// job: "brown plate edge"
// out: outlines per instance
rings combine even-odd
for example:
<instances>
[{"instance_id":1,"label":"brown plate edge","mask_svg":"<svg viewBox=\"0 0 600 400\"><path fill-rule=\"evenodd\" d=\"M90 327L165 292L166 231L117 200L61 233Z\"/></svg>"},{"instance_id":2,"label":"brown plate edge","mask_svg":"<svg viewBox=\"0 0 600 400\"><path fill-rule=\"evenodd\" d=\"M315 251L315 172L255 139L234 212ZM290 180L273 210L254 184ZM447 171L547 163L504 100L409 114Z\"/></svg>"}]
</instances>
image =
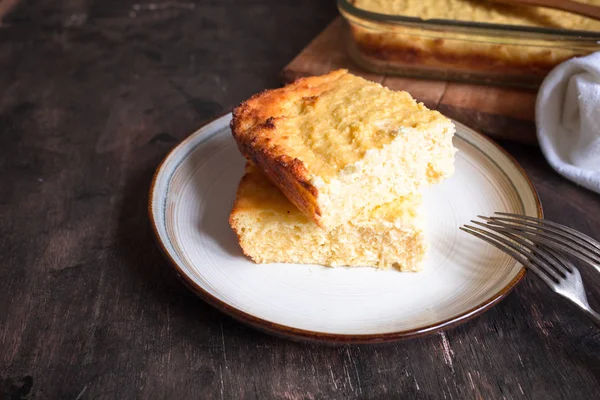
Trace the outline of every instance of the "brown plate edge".
<instances>
[{"instance_id":1,"label":"brown plate edge","mask_svg":"<svg viewBox=\"0 0 600 400\"><path fill-rule=\"evenodd\" d=\"M177 275L187 288L200 297L207 303L241 322L259 330L276 336L299 341L341 345L346 344L366 344L387 343L400 340L420 337L453 328L474 318L484 313L507 296L525 276L527 270L523 266L518 274L501 290L482 303L458 315L437 323L415 329L403 331L378 334L352 335L325 333L299 329L271 322L254 316L229 305L207 292L190 279L182 270L168 252L159 235L157 224L153 215L153 198L157 179L163 166L172 154L185 144L192 137L192 133L166 154L154 173L149 190L148 211L153 231L157 242L162 253L176 271ZM543 218L543 210L538 193L526 172L513 156L493 140L469 127L475 133L489 142L504 154L520 172L527 182L534 196L537 210L538 218ZM206 122L202 127L229 114L228 111Z\"/></svg>"}]
</instances>

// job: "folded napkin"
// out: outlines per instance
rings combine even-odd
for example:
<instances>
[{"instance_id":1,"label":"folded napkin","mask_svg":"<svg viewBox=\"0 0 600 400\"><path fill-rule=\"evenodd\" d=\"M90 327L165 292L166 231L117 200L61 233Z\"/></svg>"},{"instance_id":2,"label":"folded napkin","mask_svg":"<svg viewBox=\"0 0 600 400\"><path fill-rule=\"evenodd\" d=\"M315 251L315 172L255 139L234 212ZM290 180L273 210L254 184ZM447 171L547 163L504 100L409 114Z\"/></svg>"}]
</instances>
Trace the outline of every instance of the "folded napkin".
<instances>
[{"instance_id":1,"label":"folded napkin","mask_svg":"<svg viewBox=\"0 0 600 400\"><path fill-rule=\"evenodd\" d=\"M587 56L566 61L553 69L543 82L539 91L536 104L536 122L539 144L547 160L556 171L565 177L593 191L600 193L600 51Z\"/></svg>"}]
</instances>

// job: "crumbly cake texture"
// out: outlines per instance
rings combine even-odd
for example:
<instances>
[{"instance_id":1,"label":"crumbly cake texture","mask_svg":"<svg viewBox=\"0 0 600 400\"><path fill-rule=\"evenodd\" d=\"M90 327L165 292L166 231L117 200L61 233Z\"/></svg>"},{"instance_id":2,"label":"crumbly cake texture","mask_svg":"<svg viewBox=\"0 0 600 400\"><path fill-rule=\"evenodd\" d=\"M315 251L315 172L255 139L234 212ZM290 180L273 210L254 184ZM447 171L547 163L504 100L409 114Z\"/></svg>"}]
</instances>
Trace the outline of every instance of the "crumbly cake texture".
<instances>
[{"instance_id":1,"label":"crumbly cake texture","mask_svg":"<svg viewBox=\"0 0 600 400\"><path fill-rule=\"evenodd\" d=\"M466 34L451 32L443 36L431 37L426 30L402 26L388 27L383 31L352 24L351 29L356 48L353 53L359 62L369 69L382 72L422 72L428 70L434 75L445 77L484 76L496 81L533 82L539 81L556 65L572 57L585 55L598 49L592 44L585 45L549 47L547 42L542 42L538 45L523 45L502 37L476 36L472 33ZM484 1L452 0L429 0L417 1L395 0L352 0L355 7L382 14L410 16L425 19L445 19L547 28L600 31L600 21L571 13L539 7L505 5ZM600 0L587 0L591 4L600 5Z\"/></svg>"},{"instance_id":2,"label":"crumbly cake texture","mask_svg":"<svg viewBox=\"0 0 600 400\"><path fill-rule=\"evenodd\" d=\"M256 166L248 163L245 174L239 185L235 202L229 221L245 254L257 263L288 263L315 264L327 266L369 266L381 269L386 269L392 267L402 271L417 271L421 269L428 247L425 242L423 231L424 220L421 194L412 194L358 215L353 220L330 231L323 230L296 208L261 172Z\"/></svg>"},{"instance_id":3,"label":"crumbly cake texture","mask_svg":"<svg viewBox=\"0 0 600 400\"><path fill-rule=\"evenodd\" d=\"M356 215L440 181L453 173L455 150L451 141L456 128L449 119L417 102L406 92L390 90L378 84L350 74L345 70L337 70L325 75L300 79L280 89L269 90L254 96L234 110L231 128L240 150L249 160L254 162L300 211L326 230L331 230L353 219Z\"/></svg>"},{"instance_id":4,"label":"crumbly cake texture","mask_svg":"<svg viewBox=\"0 0 600 400\"><path fill-rule=\"evenodd\" d=\"M456 0L422 0L418 1L400 0L352 0L353 4L358 8L382 14L416 17L426 20L431 19L446 19L488 23L527 26L560 29L571 29L591 31L600 31L600 21L595 19L564 11L541 7L499 4L490 1ZM577 0L580 2L600 6L600 0Z\"/></svg>"}]
</instances>

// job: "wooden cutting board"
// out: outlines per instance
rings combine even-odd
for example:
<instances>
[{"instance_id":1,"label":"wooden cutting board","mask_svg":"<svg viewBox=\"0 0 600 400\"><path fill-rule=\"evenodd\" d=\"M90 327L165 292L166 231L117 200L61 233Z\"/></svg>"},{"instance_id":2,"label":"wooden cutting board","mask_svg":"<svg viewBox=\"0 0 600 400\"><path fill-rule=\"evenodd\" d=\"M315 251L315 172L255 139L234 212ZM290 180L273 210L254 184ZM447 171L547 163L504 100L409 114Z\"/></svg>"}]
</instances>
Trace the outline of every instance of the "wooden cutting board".
<instances>
[{"instance_id":1,"label":"wooden cutting board","mask_svg":"<svg viewBox=\"0 0 600 400\"><path fill-rule=\"evenodd\" d=\"M334 69L345 68L354 73L397 90L404 90L412 94L416 99L454 119L498 139L505 139L528 143L536 143L534 119L534 109L536 93L534 90L479 85L436 80L427 80L374 74L362 69L352 61L346 50L346 40L348 32L346 22L339 16L289 63L281 73L284 81L289 82L299 77L322 74Z\"/></svg>"}]
</instances>

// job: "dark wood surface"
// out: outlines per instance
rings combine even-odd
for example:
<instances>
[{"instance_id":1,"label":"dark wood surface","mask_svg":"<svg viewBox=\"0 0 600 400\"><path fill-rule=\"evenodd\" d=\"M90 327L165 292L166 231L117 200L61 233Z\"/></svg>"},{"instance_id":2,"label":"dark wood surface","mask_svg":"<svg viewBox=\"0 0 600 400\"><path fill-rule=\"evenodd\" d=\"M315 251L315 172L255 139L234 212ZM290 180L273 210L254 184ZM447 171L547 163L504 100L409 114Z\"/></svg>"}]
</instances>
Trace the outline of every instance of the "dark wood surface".
<instances>
[{"instance_id":1,"label":"dark wood surface","mask_svg":"<svg viewBox=\"0 0 600 400\"><path fill-rule=\"evenodd\" d=\"M600 332L580 313L529 275L509 297L484 315L445 333L389 345L333 347L298 343L269 336L235 322L198 299L181 284L155 245L146 212L147 193L153 171L161 159L175 144L207 120L227 110L256 91L279 84L278 73L336 14L333 1L219 0L143 3L127 0L29 1L20 2L0 27L0 394L5 398L67 399L118 398L300 399L391 398L442 399L593 399L600 393ZM522 163L538 189L548 218L569 225L599 239L600 235L600 197L559 177L548 166L537 148L503 141L505 148ZM600 277L585 269L588 293L595 307L600 307Z\"/></svg>"}]
</instances>

